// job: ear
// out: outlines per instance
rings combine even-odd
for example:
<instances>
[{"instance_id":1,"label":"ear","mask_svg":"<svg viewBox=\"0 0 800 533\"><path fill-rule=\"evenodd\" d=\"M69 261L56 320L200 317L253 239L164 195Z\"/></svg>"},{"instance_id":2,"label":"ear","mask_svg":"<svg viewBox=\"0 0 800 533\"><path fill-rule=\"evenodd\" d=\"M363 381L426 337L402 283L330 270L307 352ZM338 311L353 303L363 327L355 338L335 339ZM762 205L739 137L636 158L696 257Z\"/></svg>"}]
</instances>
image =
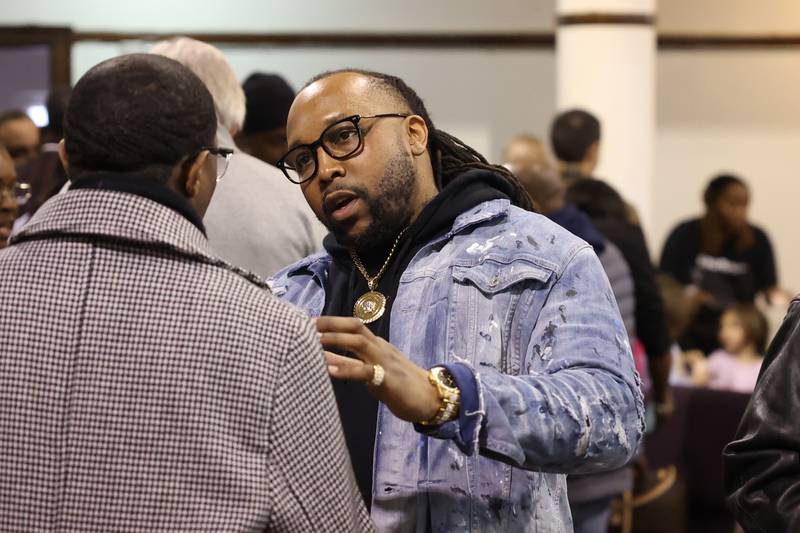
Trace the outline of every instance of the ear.
<instances>
[{"instance_id":1,"label":"ear","mask_svg":"<svg viewBox=\"0 0 800 533\"><path fill-rule=\"evenodd\" d=\"M427 150L427 146L429 133L428 127L423 118L417 115L412 115L408 117L407 128L407 133L409 138L409 142L412 153L415 156L420 156Z\"/></svg>"},{"instance_id":2,"label":"ear","mask_svg":"<svg viewBox=\"0 0 800 533\"><path fill-rule=\"evenodd\" d=\"M58 144L58 155L67 176L69 176L69 164L68 157L66 151L65 145L65 141L62 137Z\"/></svg>"},{"instance_id":3,"label":"ear","mask_svg":"<svg viewBox=\"0 0 800 533\"><path fill-rule=\"evenodd\" d=\"M588 151L589 159L596 163L599 159L600 143L599 139L590 146Z\"/></svg>"},{"instance_id":4,"label":"ear","mask_svg":"<svg viewBox=\"0 0 800 533\"><path fill-rule=\"evenodd\" d=\"M188 166L184 166L185 170L182 178L184 191L189 198L193 198L199 193L201 184L201 176L204 164L209 156L210 155L208 151L203 151L193 159Z\"/></svg>"}]
</instances>

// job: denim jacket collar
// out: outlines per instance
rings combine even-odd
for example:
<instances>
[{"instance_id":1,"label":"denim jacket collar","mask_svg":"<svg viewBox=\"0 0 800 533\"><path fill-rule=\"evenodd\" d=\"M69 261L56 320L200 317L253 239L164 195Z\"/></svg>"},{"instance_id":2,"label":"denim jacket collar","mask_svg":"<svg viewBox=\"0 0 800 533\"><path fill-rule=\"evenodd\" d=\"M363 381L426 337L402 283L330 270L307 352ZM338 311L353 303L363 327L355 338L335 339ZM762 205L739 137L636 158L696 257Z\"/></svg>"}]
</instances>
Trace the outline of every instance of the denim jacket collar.
<instances>
[{"instance_id":1,"label":"denim jacket collar","mask_svg":"<svg viewBox=\"0 0 800 533\"><path fill-rule=\"evenodd\" d=\"M455 221L450 231L441 238L444 239L449 238L475 225L483 223L490 220L507 216L511 204L509 200L505 199L495 199L483 203L458 216Z\"/></svg>"},{"instance_id":2,"label":"denim jacket collar","mask_svg":"<svg viewBox=\"0 0 800 533\"><path fill-rule=\"evenodd\" d=\"M511 203L506 199L495 199L483 203L458 216L455 220L451 230L432 242L428 246L451 238L455 235L472 227L490 220L507 216ZM295 263L286 274L292 276L306 271L310 273L323 287L327 279L327 272L332 259L326 252L320 252L309 256Z\"/></svg>"}]
</instances>

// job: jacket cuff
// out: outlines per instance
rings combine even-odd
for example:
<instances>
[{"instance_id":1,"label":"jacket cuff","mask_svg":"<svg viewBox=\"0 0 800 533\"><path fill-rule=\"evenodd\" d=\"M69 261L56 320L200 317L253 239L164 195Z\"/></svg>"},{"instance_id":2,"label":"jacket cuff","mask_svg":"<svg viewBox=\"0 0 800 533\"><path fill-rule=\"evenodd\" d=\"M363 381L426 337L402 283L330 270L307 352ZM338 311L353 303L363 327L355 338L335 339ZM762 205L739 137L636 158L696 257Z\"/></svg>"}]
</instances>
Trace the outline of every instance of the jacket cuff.
<instances>
[{"instance_id":1,"label":"jacket cuff","mask_svg":"<svg viewBox=\"0 0 800 533\"><path fill-rule=\"evenodd\" d=\"M478 452L478 438L484 415L484 410L478 375L467 362L454 362L441 365L451 374L460 393L459 417L438 426L424 426L420 424L415 424L415 429L421 433L436 438L453 441L466 456Z\"/></svg>"}]
</instances>

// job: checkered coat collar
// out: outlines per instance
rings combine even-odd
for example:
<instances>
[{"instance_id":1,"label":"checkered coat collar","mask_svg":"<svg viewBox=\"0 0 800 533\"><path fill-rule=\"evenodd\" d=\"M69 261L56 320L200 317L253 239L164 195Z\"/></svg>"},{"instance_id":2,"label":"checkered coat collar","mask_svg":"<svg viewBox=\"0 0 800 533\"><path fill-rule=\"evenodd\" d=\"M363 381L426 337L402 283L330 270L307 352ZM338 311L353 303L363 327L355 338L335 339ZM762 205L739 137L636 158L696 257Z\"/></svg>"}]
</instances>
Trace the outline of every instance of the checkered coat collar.
<instances>
[{"instance_id":1,"label":"checkered coat collar","mask_svg":"<svg viewBox=\"0 0 800 533\"><path fill-rule=\"evenodd\" d=\"M165 250L210 264L215 264L237 273L259 286L266 287L266 283L256 275L229 264L215 254L210 248L206 236L181 214L152 200L129 193L105 190L81 189L54 196L40 208L26 225L10 238L10 245L35 239L66 238L85 239L138 245L148 248Z\"/></svg>"}]
</instances>

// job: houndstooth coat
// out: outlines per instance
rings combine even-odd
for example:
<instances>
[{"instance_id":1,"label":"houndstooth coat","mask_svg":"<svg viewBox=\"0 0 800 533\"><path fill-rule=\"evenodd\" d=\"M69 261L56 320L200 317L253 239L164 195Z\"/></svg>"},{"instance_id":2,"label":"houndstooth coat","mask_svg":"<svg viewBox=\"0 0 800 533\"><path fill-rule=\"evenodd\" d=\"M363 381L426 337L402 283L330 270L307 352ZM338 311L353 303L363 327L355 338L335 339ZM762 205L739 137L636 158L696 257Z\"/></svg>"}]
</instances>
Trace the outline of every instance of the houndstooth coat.
<instances>
[{"instance_id":1,"label":"houndstooth coat","mask_svg":"<svg viewBox=\"0 0 800 533\"><path fill-rule=\"evenodd\" d=\"M360 531L372 528L354 481L320 347L310 323L290 307L276 300L259 280L214 258L202 233L177 212L145 198L114 191L78 190L50 199L0 256L0 531Z\"/></svg>"}]
</instances>

